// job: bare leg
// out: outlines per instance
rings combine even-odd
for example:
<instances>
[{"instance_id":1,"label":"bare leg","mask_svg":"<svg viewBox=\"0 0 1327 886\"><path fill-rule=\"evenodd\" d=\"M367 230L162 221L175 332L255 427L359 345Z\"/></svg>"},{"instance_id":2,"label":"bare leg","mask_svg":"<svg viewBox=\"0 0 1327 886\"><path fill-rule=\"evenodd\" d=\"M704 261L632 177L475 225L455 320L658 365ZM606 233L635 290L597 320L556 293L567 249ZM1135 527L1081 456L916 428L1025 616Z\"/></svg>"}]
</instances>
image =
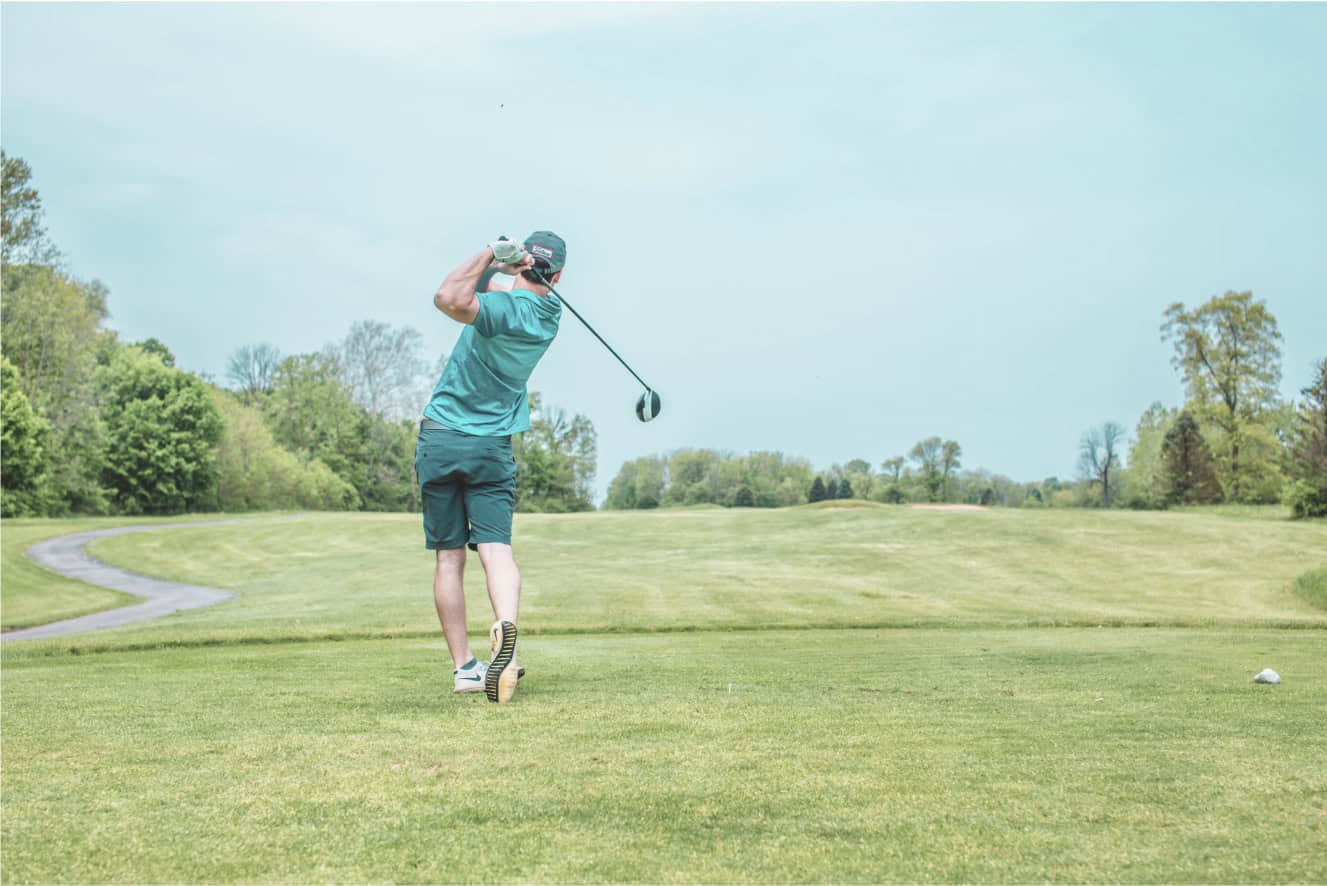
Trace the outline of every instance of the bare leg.
<instances>
[{"instance_id":1,"label":"bare leg","mask_svg":"<svg viewBox=\"0 0 1327 886\"><path fill-rule=\"evenodd\" d=\"M466 559L466 548L438 550L433 590L436 607L450 653L458 668L470 661L473 656L467 637L463 576Z\"/></svg>"},{"instance_id":2,"label":"bare leg","mask_svg":"<svg viewBox=\"0 0 1327 886\"><path fill-rule=\"evenodd\" d=\"M520 592L520 573L515 563L510 545L498 543L482 543L477 545L479 555L486 574L488 592L496 619L516 624Z\"/></svg>"}]
</instances>

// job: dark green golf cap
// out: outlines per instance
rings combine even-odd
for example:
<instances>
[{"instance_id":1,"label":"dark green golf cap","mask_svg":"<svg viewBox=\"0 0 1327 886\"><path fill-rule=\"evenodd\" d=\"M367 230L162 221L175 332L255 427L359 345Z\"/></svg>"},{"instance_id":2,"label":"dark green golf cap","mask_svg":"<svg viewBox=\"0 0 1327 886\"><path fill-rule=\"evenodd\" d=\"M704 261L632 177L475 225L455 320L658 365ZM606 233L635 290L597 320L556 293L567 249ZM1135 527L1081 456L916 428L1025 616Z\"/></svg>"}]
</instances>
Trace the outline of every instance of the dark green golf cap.
<instances>
[{"instance_id":1,"label":"dark green golf cap","mask_svg":"<svg viewBox=\"0 0 1327 886\"><path fill-rule=\"evenodd\" d=\"M528 236L523 245L524 249L536 260L536 269L550 275L563 269L566 261L566 243L561 237L550 231L537 231Z\"/></svg>"}]
</instances>

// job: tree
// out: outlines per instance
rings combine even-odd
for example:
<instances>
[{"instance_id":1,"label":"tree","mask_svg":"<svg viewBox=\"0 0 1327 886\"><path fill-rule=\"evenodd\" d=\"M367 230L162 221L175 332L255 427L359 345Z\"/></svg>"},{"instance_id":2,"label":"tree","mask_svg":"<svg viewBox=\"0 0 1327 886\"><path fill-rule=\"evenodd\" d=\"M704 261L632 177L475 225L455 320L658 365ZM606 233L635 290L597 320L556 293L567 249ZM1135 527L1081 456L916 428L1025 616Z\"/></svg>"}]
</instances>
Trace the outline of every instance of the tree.
<instances>
[{"instance_id":1,"label":"tree","mask_svg":"<svg viewBox=\"0 0 1327 886\"><path fill-rule=\"evenodd\" d=\"M4 299L0 304L0 348L17 370L18 385L33 409L41 413L51 426L50 452L60 454L51 463L52 498L58 512L103 513L109 504L100 481L105 461L104 431L92 378L101 353L108 356L114 349L114 335L100 328L107 316L105 287L95 281L89 284L81 283L51 267L35 265L6 265L3 270Z\"/></svg>"},{"instance_id":2,"label":"tree","mask_svg":"<svg viewBox=\"0 0 1327 886\"><path fill-rule=\"evenodd\" d=\"M874 490L876 478L873 473L871 464L866 460L858 458L850 460L844 467L844 476L848 481L854 496L869 498Z\"/></svg>"},{"instance_id":3,"label":"tree","mask_svg":"<svg viewBox=\"0 0 1327 886\"><path fill-rule=\"evenodd\" d=\"M417 401L421 379L428 372L428 364L421 356L423 337L417 330L407 327L394 328L383 322L368 320L355 323L344 340L328 349L328 355L336 362L339 376L348 387L355 402L368 413L393 420L417 418L425 404Z\"/></svg>"},{"instance_id":4,"label":"tree","mask_svg":"<svg viewBox=\"0 0 1327 886\"><path fill-rule=\"evenodd\" d=\"M926 492L928 501L933 502L940 501L945 478L941 469L944 445L940 437L932 436L918 442L909 453L909 457L917 463Z\"/></svg>"},{"instance_id":5,"label":"tree","mask_svg":"<svg viewBox=\"0 0 1327 886\"><path fill-rule=\"evenodd\" d=\"M240 394L243 401L251 404L260 396L270 391L276 372L282 361L278 349L270 344L244 345L232 354L227 364L226 377Z\"/></svg>"},{"instance_id":6,"label":"tree","mask_svg":"<svg viewBox=\"0 0 1327 886\"><path fill-rule=\"evenodd\" d=\"M355 476L362 509L373 511L417 511L420 505L420 494L414 471L414 452L418 431L418 423L405 420L390 421L378 415L361 413L358 423L364 455L362 470Z\"/></svg>"},{"instance_id":7,"label":"tree","mask_svg":"<svg viewBox=\"0 0 1327 886\"><path fill-rule=\"evenodd\" d=\"M846 476L838 482L837 493L837 498L842 499L849 499L853 498L853 489L850 481Z\"/></svg>"},{"instance_id":8,"label":"tree","mask_svg":"<svg viewBox=\"0 0 1327 886\"><path fill-rule=\"evenodd\" d=\"M943 500L949 500L949 485L952 474L961 467L961 447L955 441L947 440L942 444L940 464L940 469L942 481L942 496Z\"/></svg>"},{"instance_id":9,"label":"tree","mask_svg":"<svg viewBox=\"0 0 1327 886\"><path fill-rule=\"evenodd\" d=\"M703 503L719 503L722 490L716 489L714 472L721 459L720 454L712 450L690 449L679 449L668 455L668 483L661 503L667 505L691 505Z\"/></svg>"},{"instance_id":10,"label":"tree","mask_svg":"<svg viewBox=\"0 0 1327 886\"><path fill-rule=\"evenodd\" d=\"M531 428L515 441L513 448L517 464L517 506L519 510L561 513L593 509L592 484L597 462L597 436L592 423L586 416L579 414L569 418L563 409L542 406L537 393L531 393Z\"/></svg>"},{"instance_id":11,"label":"tree","mask_svg":"<svg viewBox=\"0 0 1327 886\"><path fill-rule=\"evenodd\" d=\"M901 486L902 474L906 459L900 456L887 459L882 462L882 469L889 481L885 489L883 499L887 502L895 504L901 503L904 498Z\"/></svg>"},{"instance_id":12,"label":"tree","mask_svg":"<svg viewBox=\"0 0 1327 886\"><path fill-rule=\"evenodd\" d=\"M1220 500L1221 490L1216 478L1211 451L1192 415L1187 410L1181 412L1165 435L1161 449L1161 465L1164 503L1169 505L1211 503Z\"/></svg>"},{"instance_id":13,"label":"tree","mask_svg":"<svg viewBox=\"0 0 1327 886\"><path fill-rule=\"evenodd\" d=\"M158 357L165 366L173 368L176 364L174 355L167 346L155 337L151 337L133 345L148 354Z\"/></svg>"},{"instance_id":14,"label":"tree","mask_svg":"<svg viewBox=\"0 0 1327 886\"><path fill-rule=\"evenodd\" d=\"M1165 502L1164 477L1161 452L1163 439L1175 420L1178 412L1166 408L1159 402L1154 402L1141 416L1137 425L1134 442L1129 450L1128 461L1129 468L1128 497L1129 507L1152 508L1162 507Z\"/></svg>"},{"instance_id":15,"label":"tree","mask_svg":"<svg viewBox=\"0 0 1327 886\"><path fill-rule=\"evenodd\" d=\"M1118 424L1112 421L1107 421L1099 428L1093 428L1084 435L1080 444L1080 467L1090 483L1100 483L1102 488L1103 508L1109 508L1111 503L1112 475L1120 466L1119 449L1125 435L1124 429Z\"/></svg>"},{"instance_id":16,"label":"tree","mask_svg":"<svg viewBox=\"0 0 1327 886\"><path fill-rule=\"evenodd\" d=\"M4 298L0 312L3 352L16 367L26 396L52 416L60 415L71 398L78 396L95 363L101 325L107 317L105 287L98 283L82 284L47 266L19 266L7 268L4 273Z\"/></svg>"},{"instance_id":17,"label":"tree","mask_svg":"<svg viewBox=\"0 0 1327 886\"><path fill-rule=\"evenodd\" d=\"M783 453L775 451L758 451L739 458L714 453L718 460L710 472L716 484L723 483L733 490L734 496L741 485L748 485L752 491L755 507L779 507L800 504L806 501L806 491L813 475L811 465L805 460L786 457ZM721 495L715 500L726 501Z\"/></svg>"},{"instance_id":18,"label":"tree","mask_svg":"<svg viewBox=\"0 0 1327 886\"><path fill-rule=\"evenodd\" d=\"M277 443L297 456L307 464L317 459L360 492L368 483L367 475L368 455L365 444L366 436L362 412L353 401L348 388L338 376L335 364L324 355L306 354L285 358L273 376L271 390L261 403L265 420Z\"/></svg>"},{"instance_id":19,"label":"tree","mask_svg":"<svg viewBox=\"0 0 1327 886\"><path fill-rule=\"evenodd\" d=\"M1305 400L1298 414L1292 450L1294 479L1287 490L1286 499L1296 518L1327 516L1327 358L1314 365L1314 381L1302 390Z\"/></svg>"},{"instance_id":20,"label":"tree","mask_svg":"<svg viewBox=\"0 0 1327 886\"><path fill-rule=\"evenodd\" d=\"M736 507L752 507L755 505L754 494L749 486L744 484L737 489L732 503Z\"/></svg>"},{"instance_id":21,"label":"tree","mask_svg":"<svg viewBox=\"0 0 1327 886\"><path fill-rule=\"evenodd\" d=\"M38 190L31 184L31 168L20 158L7 156L0 149L0 191L0 262L6 265L15 263L30 264L53 264L58 261L58 252L47 238L42 222L44 212Z\"/></svg>"},{"instance_id":22,"label":"tree","mask_svg":"<svg viewBox=\"0 0 1327 886\"><path fill-rule=\"evenodd\" d=\"M305 463L291 453L277 445L257 409L243 404L235 394L212 387L210 394L223 419L224 430L216 448L217 479L215 509L231 512L273 509L290 509L341 510L355 507L359 500L356 490L318 460Z\"/></svg>"},{"instance_id":23,"label":"tree","mask_svg":"<svg viewBox=\"0 0 1327 886\"><path fill-rule=\"evenodd\" d=\"M137 348L122 348L107 366L98 368L95 377L103 396L108 443L104 480L121 512L155 514L180 513L215 500L215 446L222 434L222 420L203 382L193 375L165 366L160 359Z\"/></svg>"},{"instance_id":24,"label":"tree","mask_svg":"<svg viewBox=\"0 0 1327 886\"><path fill-rule=\"evenodd\" d=\"M658 507L664 494L665 459L657 456L646 456L624 463L609 487L605 507L609 509L649 509Z\"/></svg>"},{"instance_id":25,"label":"tree","mask_svg":"<svg viewBox=\"0 0 1327 886\"><path fill-rule=\"evenodd\" d=\"M823 501L829 497L827 488L821 476L817 475L814 479L808 493L808 500L812 503Z\"/></svg>"},{"instance_id":26,"label":"tree","mask_svg":"<svg viewBox=\"0 0 1327 886\"><path fill-rule=\"evenodd\" d=\"M41 515L48 513L52 507L50 425L31 405L21 389L17 371L7 358L0 357L0 514L7 517Z\"/></svg>"},{"instance_id":27,"label":"tree","mask_svg":"<svg viewBox=\"0 0 1327 886\"><path fill-rule=\"evenodd\" d=\"M1277 388L1280 378L1280 334L1274 317L1263 302L1254 302L1251 292L1227 292L1190 311L1178 302L1167 308L1161 333L1174 344L1173 365L1182 372L1189 398L1201 417L1221 431L1218 466L1230 500L1245 501L1249 487L1245 477L1258 470L1267 471L1267 431L1263 425L1278 399ZM1243 451L1252 445L1263 451L1257 454Z\"/></svg>"}]
</instances>

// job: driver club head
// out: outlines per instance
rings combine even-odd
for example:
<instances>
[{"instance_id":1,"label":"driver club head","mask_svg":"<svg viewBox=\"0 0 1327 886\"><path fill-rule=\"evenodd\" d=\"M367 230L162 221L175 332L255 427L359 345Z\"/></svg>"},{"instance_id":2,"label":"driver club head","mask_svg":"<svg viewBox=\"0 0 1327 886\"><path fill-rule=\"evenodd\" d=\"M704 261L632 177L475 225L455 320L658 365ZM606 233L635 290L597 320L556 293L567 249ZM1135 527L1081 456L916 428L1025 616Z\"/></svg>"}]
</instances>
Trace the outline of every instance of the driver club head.
<instances>
[{"instance_id":1,"label":"driver club head","mask_svg":"<svg viewBox=\"0 0 1327 886\"><path fill-rule=\"evenodd\" d=\"M651 390L646 390L637 401L635 409L638 419L642 422L649 422L658 416L661 410L661 398L657 393Z\"/></svg>"}]
</instances>

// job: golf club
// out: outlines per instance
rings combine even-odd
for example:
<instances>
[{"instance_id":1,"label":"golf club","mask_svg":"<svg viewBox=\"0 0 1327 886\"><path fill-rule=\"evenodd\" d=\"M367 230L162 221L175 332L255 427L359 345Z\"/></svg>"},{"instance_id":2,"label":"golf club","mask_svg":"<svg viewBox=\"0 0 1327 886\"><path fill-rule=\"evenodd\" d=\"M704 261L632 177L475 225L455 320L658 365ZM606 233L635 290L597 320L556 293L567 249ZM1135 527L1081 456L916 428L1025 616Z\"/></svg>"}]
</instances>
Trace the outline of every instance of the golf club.
<instances>
[{"instance_id":1,"label":"golf club","mask_svg":"<svg viewBox=\"0 0 1327 886\"><path fill-rule=\"evenodd\" d=\"M661 410L661 398L579 313L565 298L553 288L537 265L531 269L542 284L548 288L573 314L646 389L637 401L635 409L638 419L643 422L648 422L657 417Z\"/></svg>"}]
</instances>

